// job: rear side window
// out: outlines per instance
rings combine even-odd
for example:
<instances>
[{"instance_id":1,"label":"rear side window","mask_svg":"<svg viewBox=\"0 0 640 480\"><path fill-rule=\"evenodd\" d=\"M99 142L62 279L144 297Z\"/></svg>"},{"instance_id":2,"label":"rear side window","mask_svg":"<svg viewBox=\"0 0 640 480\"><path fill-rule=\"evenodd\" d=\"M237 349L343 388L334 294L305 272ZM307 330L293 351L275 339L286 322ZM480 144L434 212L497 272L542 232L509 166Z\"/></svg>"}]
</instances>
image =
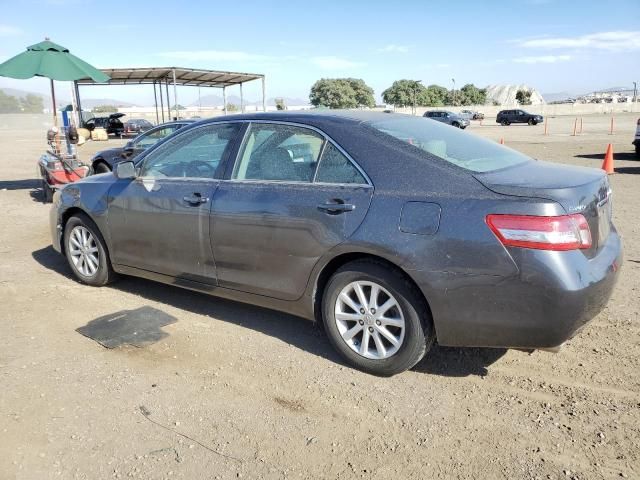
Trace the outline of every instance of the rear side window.
<instances>
[{"instance_id":1,"label":"rear side window","mask_svg":"<svg viewBox=\"0 0 640 480\"><path fill-rule=\"evenodd\" d=\"M328 143L322 155L316 176L315 181L325 183L354 184L367 184L366 180L360 172L348 158L343 154L331 143Z\"/></svg>"},{"instance_id":2,"label":"rear side window","mask_svg":"<svg viewBox=\"0 0 640 480\"><path fill-rule=\"evenodd\" d=\"M300 127L278 124L258 124L250 124L239 159L235 166L232 178L240 180L258 180L312 182L324 140L322 136L312 130Z\"/></svg>"},{"instance_id":3,"label":"rear side window","mask_svg":"<svg viewBox=\"0 0 640 480\"><path fill-rule=\"evenodd\" d=\"M431 122L424 118L401 115L397 115L392 118L368 123L374 128L388 135L411 145L415 148L458 166L474 172L485 172L504 168L531 161L531 158L491 141L438 122Z\"/></svg>"}]
</instances>

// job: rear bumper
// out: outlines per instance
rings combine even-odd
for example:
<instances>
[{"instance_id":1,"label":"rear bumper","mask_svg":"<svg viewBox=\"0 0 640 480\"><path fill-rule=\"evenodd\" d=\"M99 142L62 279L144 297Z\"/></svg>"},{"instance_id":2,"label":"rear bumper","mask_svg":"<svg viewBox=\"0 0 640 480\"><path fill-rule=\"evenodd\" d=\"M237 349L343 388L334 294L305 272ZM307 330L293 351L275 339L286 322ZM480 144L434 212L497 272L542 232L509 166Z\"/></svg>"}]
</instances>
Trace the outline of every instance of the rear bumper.
<instances>
[{"instance_id":1,"label":"rear bumper","mask_svg":"<svg viewBox=\"0 0 640 480\"><path fill-rule=\"evenodd\" d=\"M529 349L557 347L572 337L604 308L612 293L623 259L622 241L614 229L594 259L588 259L579 251L555 252L527 249L513 249L512 254L520 272L514 277L496 277L487 275L445 274L448 278L436 278L434 273L412 272L419 285L442 285L447 287L438 290L428 287L422 288L431 307L438 340L441 345L522 348Z\"/></svg>"}]
</instances>

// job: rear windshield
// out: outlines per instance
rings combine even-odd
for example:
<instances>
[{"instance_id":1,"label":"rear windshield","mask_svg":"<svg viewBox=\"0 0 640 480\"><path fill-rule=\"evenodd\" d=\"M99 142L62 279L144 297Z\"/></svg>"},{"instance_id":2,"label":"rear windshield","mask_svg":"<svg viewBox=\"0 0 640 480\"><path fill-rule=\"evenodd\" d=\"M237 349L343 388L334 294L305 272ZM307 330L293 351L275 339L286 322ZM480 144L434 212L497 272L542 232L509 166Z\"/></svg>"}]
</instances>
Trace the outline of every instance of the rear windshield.
<instances>
[{"instance_id":1,"label":"rear windshield","mask_svg":"<svg viewBox=\"0 0 640 480\"><path fill-rule=\"evenodd\" d=\"M387 120L368 122L372 127L384 133L408 143L435 156L468 170L475 172L486 172L501 169L523 163L533 159L490 140L485 139L451 126L425 118L396 114L392 114Z\"/></svg>"}]
</instances>

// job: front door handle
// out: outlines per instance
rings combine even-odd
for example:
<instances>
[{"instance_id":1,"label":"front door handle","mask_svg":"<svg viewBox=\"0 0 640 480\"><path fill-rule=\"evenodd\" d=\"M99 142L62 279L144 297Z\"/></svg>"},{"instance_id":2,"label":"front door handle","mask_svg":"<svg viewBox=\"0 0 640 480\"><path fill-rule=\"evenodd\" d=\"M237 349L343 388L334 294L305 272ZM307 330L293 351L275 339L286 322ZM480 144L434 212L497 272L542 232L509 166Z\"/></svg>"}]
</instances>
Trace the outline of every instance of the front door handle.
<instances>
[{"instance_id":1,"label":"front door handle","mask_svg":"<svg viewBox=\"0 0 640 480\"><path fill-rule=\"evenodd\" d=\"M208 198L203 196L199 193L194 193L190 196L186 196L182 199L187 203L194 206L200 205L205 203L209 201L209 199Z\"/></svg>"},{"instance_id":2,"label":"front door handle","mask_svg":"<svg viewBox=\"0 0 640 480\"><path fill-rule=\"evenodd\" d=\"M326 213L334 215L355 210L355 205L351 204L345 203L341 200L334 200L336 201L328 202L324 203L317 206L318 209L326 212Z\"/></svg>"}]
</instances>

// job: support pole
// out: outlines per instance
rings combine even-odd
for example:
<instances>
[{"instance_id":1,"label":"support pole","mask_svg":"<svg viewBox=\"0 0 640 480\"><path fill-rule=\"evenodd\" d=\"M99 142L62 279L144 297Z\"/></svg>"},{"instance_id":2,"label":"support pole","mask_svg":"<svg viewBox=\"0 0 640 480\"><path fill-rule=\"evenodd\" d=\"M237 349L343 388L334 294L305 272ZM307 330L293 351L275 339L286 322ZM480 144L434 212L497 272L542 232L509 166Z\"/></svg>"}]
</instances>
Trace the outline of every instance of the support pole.
<instances>
[{"instance_id":1,"label":"support pole","mask_svg":"<svg viewBox=\"0 0 640 480\"><path fill-rule=\"evenodd\" d=\"M266 107L265 88L265 78L264 75L261 79L262 87L262 100L263 112L267 112Z\"/></svg>"},{"instance_id":2,"label":"support pole","mask_svg":"<svg viewBox=\"0 0 640 480\"><path fill-rule=\"evenodd\" d=\"M179 118L178 109L177 90L175 69L173 69L172 72L173 77L174 97L174 104L175 116L176 120Z\"/></svg>"},{"instance_id":3,"label":"support pole","mask_svg":"<svg viewBox=\"0 0 640 480\"><path fill-rule=\"evenodd\" d=\"M226 87L224 86L222 87L223 91L223 105L224 113L226 116L227 112L227 108L226 91Z\"/></svg>"},{"instance_id":4,"label":"support pole","mask_svg":"<svg viewBox=\"0 0 640 480\"><path fill-rule=\"evenodd\" d=\"M74 81L74 88L76 103L78 117L77 120L77 126L82 128L83 124L82 109L78 83L77 81Z\"/></svg>"},{"instance_id":5,"label":"support pole","mask_svg":"<svg viewBox=\"0 0 640 480\"><path fill-rule=\"evenodd\" d=\"M169 86L168 80L169 79L165 78L165 86L166 94L167 108L168 120L171 120L171 111L169 93L169 89L168 84Z\"/></svg>"},{"instance_id":6,"label":"support pole","mask_svg":"<svg viewBox=\"0 0 640 480\"><path fill-rule=\"evenodd\" d=\"M158 102L157 95L156 80L155 82L155 79L153 83L154 93L154 102L156 117L156 123L159 124Z\"/></svg>"},{"instance_id":7,"label":"support pole","mask_svg":"<svg viewBox=\"0 0 640 480\"><path fill-rule=\"evenodd\" d=\"M54 126L58 127L57 111L55 93L54 83L53 79L50 79L50 84L52 101L53 109L53 118Z\"/></svg>"},{"instance_id":8,"label":"support pole","mask_svg":"<svg viewBox=\"0 0 640 480\"><path fill-rule=\"evenodd\" d=\"M548 116L545 115L544 120L544 134L545 136L548 135Z\"/></svg>"},{"instance_id":9,"label":"support pole","mask_svg":"<svg viewBox=\"0 0 640 480\"><path fill-rule=\"evenodd\" d=\"M240 101L241 103L240 108L242 113L246 112L245 111L244 105L243 90L243 84L242 82L239 84L240 88Z\"/></svg>"},{"instance_id":10,"label":"support pole","mask_svg":"<svg viewBox=\"0 0 640 480\"><path fill-rule=\"evenodd\" d=\"M614 129L614 119L613 114L611 118L610 130L609 134L612 135L613 135Z\"/></svg>"},{"instance_id":11,"label":"support pole","mask_svg":"<svg viewBox=\"0 0 640 480\"><path fill-rule=\"evenodd\" d=\"M577 130L577 125L578 121L577 116L574 121L573 133L572 136L576 136Z\"/></svg>"},{"instance_id":12,"label":"support pole","mask_svg":"<svg viewBox=\"0 0 640 480\"><path fill-rule=\"evenodd\" d=\"M164 103L161 85L159 85L160 102L161 108L162 123L164 123L165 122L165 118Z\"/></svg>"}]
</instances>

